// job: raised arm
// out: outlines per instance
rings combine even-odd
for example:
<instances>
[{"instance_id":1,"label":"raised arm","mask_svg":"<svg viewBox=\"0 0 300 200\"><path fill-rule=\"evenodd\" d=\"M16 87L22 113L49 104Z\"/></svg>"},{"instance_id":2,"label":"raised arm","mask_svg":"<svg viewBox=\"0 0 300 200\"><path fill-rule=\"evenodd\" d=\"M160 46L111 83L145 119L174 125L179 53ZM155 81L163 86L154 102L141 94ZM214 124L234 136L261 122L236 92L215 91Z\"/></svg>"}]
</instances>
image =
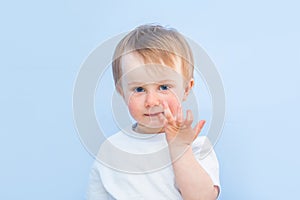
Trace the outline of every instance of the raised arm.
<instances>
[{"instance_id":1,"label":"raised arm","mask_svg":"<svg viewBox=\"0 0 300 200\"><path fill-rule=\"evenodd\" d=\"M193 200L194 199L200 200L201 199L210 200L217 199L219 191L219 187L215 186L212 180L208 174L204 169L199 163L195 157L192 150L191 144L199 134L205 122L204 120L200 121L194 128L191 127L193 120L192 112L189 109L184 120L181 107L178 108L177 114L173 116L167 104L164 102L164 115L161 119L165 121L165 126L166 138L169 145L170 154L174 171L176 183L182 195L183 199Z\"/></svg>"}]
</instances>

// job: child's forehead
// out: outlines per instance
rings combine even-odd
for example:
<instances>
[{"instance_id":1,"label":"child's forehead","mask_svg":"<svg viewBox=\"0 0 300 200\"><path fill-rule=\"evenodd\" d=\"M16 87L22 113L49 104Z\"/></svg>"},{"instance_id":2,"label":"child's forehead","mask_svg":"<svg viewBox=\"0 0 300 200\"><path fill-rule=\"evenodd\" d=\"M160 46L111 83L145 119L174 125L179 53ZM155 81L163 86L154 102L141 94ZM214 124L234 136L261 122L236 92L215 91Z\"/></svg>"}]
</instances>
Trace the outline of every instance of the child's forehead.
<instances>
[{"instance_id":1,"label":"child's forehead","mask_svg":"<svg viewBox=\"0 0 300 200\"><path fill-rule=\"evenodd\" d=\"M142 57L137 54L131 53L122 57L122 66L121 64L122 70L122 75L121 79L122 79L128 83L131 82L135 82L146 83L155 82L159 83L164 82L182 82L183 76L182 76L180 63L179 61L177 65L176 63L174 68L158 63L145 63Z\"/></svg>"},{"instance_id":2,"label":"child's forehead","mask_svg":"<svg viewBox=\"0 0 300 200\"><path fill-rule=\"evenodd\" d=\"M166 71L174 71L180 74L182 74L182 65L180 58L174 56L173 61L174 59L174 63L172 66L168 65L163 62L163 59L156 58L156 60L159 60L160 62L155 61L155 63L150 61L146 62L144 58L142 56L135 52L131 52L121 57L121 68L122 74L128 73L129 71L138 70L137 68L139 68L145 70L147 70L150 74L152 71L156 71L158 73L163 73Z\"/></svg>"}]
</instances>

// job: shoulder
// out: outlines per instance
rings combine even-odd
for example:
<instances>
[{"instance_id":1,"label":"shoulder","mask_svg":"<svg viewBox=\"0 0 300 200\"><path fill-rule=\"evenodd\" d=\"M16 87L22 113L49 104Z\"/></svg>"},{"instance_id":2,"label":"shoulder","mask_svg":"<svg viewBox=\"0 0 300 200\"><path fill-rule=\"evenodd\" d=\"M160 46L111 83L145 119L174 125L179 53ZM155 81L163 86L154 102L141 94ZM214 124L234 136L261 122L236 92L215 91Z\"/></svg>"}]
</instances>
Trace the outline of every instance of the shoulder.
<instances>
[{"instance_id":1,"label":"shoulder","mask_svg":"<svg viewBox=\"0 0 300 200\"><path fill-rule=\"evenodd\" d=\"M194 153L200 155L200 159L201 158L205 157L210 154L214 154L213 146L210 141L208 137L206 136L198 136L194 141L192 145L192 149Z\"/></svg>"},{"instance_id":2,"label":"shoulder","mask_svg":"<svg viewBox=\"0 0 300 200\"><path fill-rule=\"evenodd\" d=\"M120 131L114 134L109 137L103 142L102 146L105 145L109 145L107 144L113 145L122 149L122 148L126 148L128 145L128 144L133 142L132 138L130 137L126 131L124 131L120 130Z\"/></svg>"}]
</instances>

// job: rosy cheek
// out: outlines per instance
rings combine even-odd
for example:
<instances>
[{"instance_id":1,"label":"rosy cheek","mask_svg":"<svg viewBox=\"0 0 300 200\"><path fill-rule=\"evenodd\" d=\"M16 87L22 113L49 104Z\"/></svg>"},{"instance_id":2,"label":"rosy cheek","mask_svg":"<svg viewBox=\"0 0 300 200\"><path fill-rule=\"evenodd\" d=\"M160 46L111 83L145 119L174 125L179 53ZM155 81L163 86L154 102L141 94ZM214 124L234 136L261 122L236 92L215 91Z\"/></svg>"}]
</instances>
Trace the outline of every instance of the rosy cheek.
<instances>
[{"instance_id":1,"label":"rosy cheek","mask_svg":"<svg viewBox=\"0 0 300 200\"><path fill-rule=\"evenodd\" d=\"M177 112L177 109L179 105L179 103L177 99L172 99L168 101L168 104L171 111L174 116Z\"/></svg>"},{"instance_id":2,"label":"rosy cheek","mask_svg":"<svg viewBox=\"0 0 300 200\"><path fill-rule=\"evenodd\" d=\"M134 110L135 108L134 104L135 106L135 102L131 100L130 100L126 103L128 103L128 109L130 110Z\"/></svg>"},{"instance_id":3,"label":"rosy cheek","mask_svg":"<svg viewBox=\"0 0 300 200\"><path fill-rule=\"evenodd\" d=\"M128 108L131 107L136 103L137 99L137 97L136 99L134 95L131 94L133 93L129 94L128 94L125 99L126 103L128 106Z\"/></svg>"},{"instance_id":4,"label":"rosy cheek","mask_svg":"<svg viewBox=\"0 0 300 200\"><path fill-rule=\"evenodd\" d=\"M140 107L139 102L139 100L133 97L129 98L127 103L129 111L133 118L134 117L138 114L140 108L138 107Z\"/></svg>"}]
</instances>

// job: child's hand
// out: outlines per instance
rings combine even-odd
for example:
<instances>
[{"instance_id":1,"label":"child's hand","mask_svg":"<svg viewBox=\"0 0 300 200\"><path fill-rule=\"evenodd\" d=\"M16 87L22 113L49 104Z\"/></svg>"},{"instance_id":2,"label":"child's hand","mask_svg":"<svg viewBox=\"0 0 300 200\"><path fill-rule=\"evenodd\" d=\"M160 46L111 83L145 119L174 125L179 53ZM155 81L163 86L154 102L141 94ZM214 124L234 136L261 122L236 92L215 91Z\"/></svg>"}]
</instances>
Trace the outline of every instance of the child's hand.
<instances>
[{"instance_id":1,"label":"child's hand","mask_svg":"<svg viewBox=\"0 0 300 200\"><path fill-rule=\"evenodd\" d=\"M199 134L201 130L205 123L205 121L203 120L199 121L196 126L192 129L193 116L191 110L187 110L186 115L186 119L183 118L183 115L181 106L180 105L177 109L177 113L173 116L167 103L163 101L164 115L161 115L161 120L165 121L164 122L164 127L166 135L166 138L169 145L172 149L180 149L185 148L191 144L196 138Z\"/></svg>"}]
</instances>

